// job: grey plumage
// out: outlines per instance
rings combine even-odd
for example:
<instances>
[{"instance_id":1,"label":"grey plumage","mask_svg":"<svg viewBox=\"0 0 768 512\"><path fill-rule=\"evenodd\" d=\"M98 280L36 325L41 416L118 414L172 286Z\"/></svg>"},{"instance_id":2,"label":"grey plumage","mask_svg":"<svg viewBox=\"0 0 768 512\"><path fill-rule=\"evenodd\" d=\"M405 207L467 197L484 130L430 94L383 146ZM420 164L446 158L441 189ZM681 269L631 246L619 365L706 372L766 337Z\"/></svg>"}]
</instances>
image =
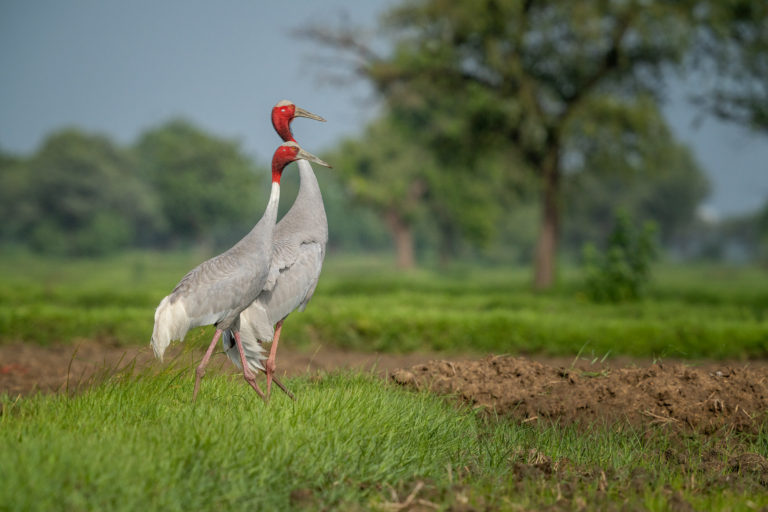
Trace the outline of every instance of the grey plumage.
<instances>
[{"instance_id":1,"label":"grey plumage","mask_svg":"<svg viewBox=\"0 0 768 512\"><path fill-rule=\"evenodd\" d=\"M309 162L299 160L300 180L299 194L291 208L276 226L273 238L273 250L268 277L263 290L252 304L241 315L240 330L242 343L249 366L254 370L263 368L264 353L260 342L271 341L274 335L274 325L295 310L303 311L315 291L321 270L328 238L327 220L319 184ZM231 331L224 331L222 338L222 343L230 359L239 367L240 361Z\"/></svg>"},{"instance_id":2,"label":"grey plumage","mask_svg":"<svg viewBox=\"0 0 768 512\"><path fill-rule=\"evenodd\" d=\"M169 295L162 300L156 311L151 343L157 357L161 360L165 350L172 340L183 339L189 329L199 326L213 324L219 329L239 329L239 314L261 293L268 277L272 250L272 244L279 198L279 184L273 184L269 202L263 216L249 233L229 250L204 262L185 275Z\"/></svg>"},{"instance_id":3,"label":"grey plumage","mask_svg":"<svg viewBox=\"0 0 768 512\"><path fill-rule=\"evenodd\" d=\"M233 332L233 336L238 340L240 313L251 304L262 291L269 277L273 252L273 238L280 192L280 177L285 166L291 161L306 159L328 167L325 162L300 148L294 141L282 143L275 152L272 163L272 187L270 197L263 217L246 236L228 251L201 264L186 275L168 296L162 300L155 313L155 322L151 343L157 357L161 359L171 340L183 338L189 329L196 326L214 324L217 330L201 363L198 367L193 397L197 395L199 384L222 330L227 329ZM243 368L245 380L264 398L250 369ZM245 363L245 349L240 355Z\"/></svg>"}]
</instances>

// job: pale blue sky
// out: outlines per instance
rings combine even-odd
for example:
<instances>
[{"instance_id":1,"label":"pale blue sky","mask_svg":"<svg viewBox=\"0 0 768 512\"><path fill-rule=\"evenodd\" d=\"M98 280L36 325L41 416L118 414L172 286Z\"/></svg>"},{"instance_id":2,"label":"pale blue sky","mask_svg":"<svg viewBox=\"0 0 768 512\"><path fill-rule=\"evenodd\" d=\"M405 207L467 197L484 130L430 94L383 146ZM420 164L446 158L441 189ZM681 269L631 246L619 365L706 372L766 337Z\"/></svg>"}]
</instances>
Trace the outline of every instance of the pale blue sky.
<instances>
[{"instance_id":1,"label":"pale blue sky","mask_svg":"<svg viewBox=\"0 0 768 512\"><path fill-rule=\"evenodd\" d=\"M354 24L372 27L378 14L396 0L371 0L355 2L335 0L264 2L245 0L214 2L179 0L153 1L81 0L0 0L0 148L21 153L31 153L48 132L69 125L105 132L122 143L131 142L143 129L181 115L216 133L241 140L249 153L266 162L278 142L267 117L274 102L285 98L329 120L324 124L301 120L294 125L298 140L313 153L332 146L342 136L355 134L376 112L376 102L362 82L350 88L323 84L318 79L321 69L311 44L294 36L294 30L311 22L334 26L345 12ZM691 124L698 112L685 102L681 91L675 91L665 110L677 136L691 145L715 187L707 204L724 214L743 212L757 208L768 199L768 136L754 135L745 130L707 118L697 129Z\"/></svg>"}]
</instances>

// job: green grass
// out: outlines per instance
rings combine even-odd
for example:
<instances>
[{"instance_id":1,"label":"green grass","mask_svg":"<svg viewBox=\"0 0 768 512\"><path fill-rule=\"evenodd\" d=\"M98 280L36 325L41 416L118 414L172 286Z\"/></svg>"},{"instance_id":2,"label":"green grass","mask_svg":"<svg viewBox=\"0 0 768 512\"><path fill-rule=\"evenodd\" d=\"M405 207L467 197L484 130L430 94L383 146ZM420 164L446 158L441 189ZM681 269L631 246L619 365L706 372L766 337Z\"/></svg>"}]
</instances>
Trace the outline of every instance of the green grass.
<instances>
[{"instance_id":1,"label":"green grass","mask_svg":"<svg viewBox=\"0 0 768 512\"><path fill-rule=\"evenodd\" d=\"M768 498L755 475L731 473L727 459L744 452L768 455L768 437L764 433L749 439L673 436L659 428L644 432L627 429L558 427L487 420L466 408L456 409L444 400L428 394L408 392L367 375L336 374L287 381L299 397L296 403L279 394L266 406L240 380L218 375L205 378L197 404L190 403L192 370L170 368L160 375L118 376L76 395L42 395L19 399L0 395L0 510L286 510L300 508L335 510L385 509L386 502L402 502L420 481L425 484L416 497L444 507L468 505L510 510L537 509L558 503L566 508L602 509L611 504L625 504L631 509L667 510L672 496L687 501L699 510L728 509L768 506ZM713 455L723 463L711 470L703 463Z\"/></svg>"},{"instance_id":2,"label":"green grass","mask_svg":"<svg viewBox=\"0 0 768 512\"><path fill-rule=\"evenodd\" d=\"M538 353L552 355L572 355L576 352L654 357L758 358L768 356L768 276L763 269L744 267L664 265L657 269L648 297L638 302L621 304L593 304L582 293L578 269L564 269L559 288L546 294L530 291L528 268L456 267L446 272L423 270L404 273L393 270L388 262L373 258L328 258L316 295L306 312L293 315L285 326L283 337L295 347L318 343L362 350L403 351L426 349L456 352ZM200 253L131 253L104 260L59 262L18 254L0 255L0 342L23 341L40 343L67 342L83 338L102 339L124 344L145 344L152 329L153 309L187 270L206 257Z\"/></svg>"}]
</instances>

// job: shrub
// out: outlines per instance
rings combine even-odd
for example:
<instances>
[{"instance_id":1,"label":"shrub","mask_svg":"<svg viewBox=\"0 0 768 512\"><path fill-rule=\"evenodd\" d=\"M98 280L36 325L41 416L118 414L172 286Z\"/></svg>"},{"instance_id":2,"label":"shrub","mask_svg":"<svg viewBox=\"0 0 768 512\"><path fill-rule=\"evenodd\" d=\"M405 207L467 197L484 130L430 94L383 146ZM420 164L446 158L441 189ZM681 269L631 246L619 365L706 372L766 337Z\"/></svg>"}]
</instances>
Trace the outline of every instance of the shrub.
<instances>
[{"instance_id":1,"label":"shrub","mask_svg":"<svg viewBox=\"0 0 768 512\"><path fill-rule=\"evenodd\" d=\"M609 236L605 249L601 254L593 244L586 244L583 253L585 265L587 295L596 302L618 302L638 299L643 293L650 278L650 265L657 255L657 245L655 240L656 228L652 222L645 222L642 227L636 226L625 211L616 214L615 227Z\"/></svg>"}]
</instances>

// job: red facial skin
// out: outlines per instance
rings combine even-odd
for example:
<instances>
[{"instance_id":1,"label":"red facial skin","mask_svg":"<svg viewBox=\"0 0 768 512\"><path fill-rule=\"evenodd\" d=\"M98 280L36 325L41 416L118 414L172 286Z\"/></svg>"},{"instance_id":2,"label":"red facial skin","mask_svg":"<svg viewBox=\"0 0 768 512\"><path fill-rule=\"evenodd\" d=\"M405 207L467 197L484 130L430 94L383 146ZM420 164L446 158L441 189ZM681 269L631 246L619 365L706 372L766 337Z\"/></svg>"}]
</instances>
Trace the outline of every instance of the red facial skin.
<instances>
[{"instance_id":1,"label":"red facial skin","mask_svg":"<svg viewBox=\"0 0 768 512\"><path fill-rule=\"evenodd\" d=\"M298 150L296 147L284 146L282 145L278 147L273 156L272 165L272 181L279 184L284 167L295 160L298 154Z\"/></svg>"},{"instance_id":2,"label":"red facial skin","mask_svg":"<svg viewBox=\"0 0 768 512\"><path fill-rule=\"evenodd\" d=\"M294 118L295 110L295 105L290 104L288 105L273 108L271 117L273 126L276 131L284 142L292 141L295 142L290 128L290 124Z\"/></svg>"}]
</instances>

